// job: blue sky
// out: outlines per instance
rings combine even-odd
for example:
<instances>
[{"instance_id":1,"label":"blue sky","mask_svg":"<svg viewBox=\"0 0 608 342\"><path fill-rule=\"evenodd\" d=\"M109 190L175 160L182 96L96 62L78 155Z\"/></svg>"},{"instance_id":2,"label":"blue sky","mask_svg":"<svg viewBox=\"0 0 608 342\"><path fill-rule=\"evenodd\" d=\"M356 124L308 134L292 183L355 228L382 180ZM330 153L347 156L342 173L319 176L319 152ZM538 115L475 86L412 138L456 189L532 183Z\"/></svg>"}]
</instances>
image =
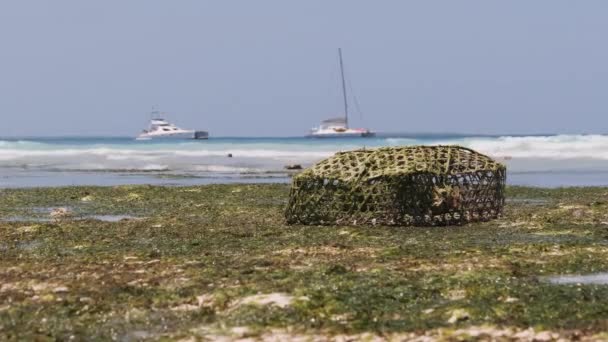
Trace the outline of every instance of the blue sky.
<instances>
[{"instance_id":1,"label":"blue sky","mask_svg":"<svg viewBox=\"0 0 608 342\"><path fill-rule=\"evenodd\" d=\"M209 130L215 136L295 136L305 134L317 121L342 113L336 48L343 47L347 74L363 114L353 112L353 126L366 126L378 131L486 133L599 133L608 131L608 46L606 42L608 2L547 0L527 1L399 1L316 0L298 1L191 1L110 0L100 1L62 0L46 1L23 0L0 2L0 106L3 120L0 135L136 135L146 124L147 113L154 104L169 113L169 118L184 127Z\"/></svg>"}]
</instances>

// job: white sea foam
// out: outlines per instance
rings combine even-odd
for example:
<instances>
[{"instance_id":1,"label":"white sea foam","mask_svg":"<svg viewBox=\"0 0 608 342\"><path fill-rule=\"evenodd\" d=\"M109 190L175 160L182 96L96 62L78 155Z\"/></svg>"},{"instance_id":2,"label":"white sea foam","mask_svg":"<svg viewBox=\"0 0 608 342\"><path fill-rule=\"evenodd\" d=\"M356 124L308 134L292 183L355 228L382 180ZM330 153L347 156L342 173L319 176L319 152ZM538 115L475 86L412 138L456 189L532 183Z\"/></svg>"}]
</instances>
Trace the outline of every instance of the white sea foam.
<instances>
[{"instance_id":1,"label":"white sea foam","mask_svg":"<svg viewBox=\"0 0 608 342\"><path fill-rule=\"evenodd\" d=\"M287 164L297 163L306 166L340 151L368 147L425 144L458 144L472 148L493 157L507 158L512 171L536 171L544 169L558 170L572 168L572 159L586 160L585 168L608 169L608 135L560 135L555 136L530 136L478 137L435 139L383 138L342 141L291 140L241 141L210 141L206 143L190 143L135 144L131 142L119 143L52 143L37 141L0 141L0 168L16 167L44 169L85 170L107 170L178 171L213 173L250 173L280 170Z\"/></svg>"},{"instance_id":2,"label":"white sea foam","mask_svg":"<svg viewBox=\"0 0 608 342\"><path fill-rule=\"evenodd\" d=\"M438 145L459 144L476 150L494 157L528 158L567 159L589 159L608 160L608 136L604 135L556 135L554 136L513 136L491 137L474 137L454 139L447 139L427 141L412 141L412 139L391 138L387 139L387 144L392 146L399 145L407 145L423 143L428 143Z\"/></svg>"},{"instance_id":3,"label":"white sea foam","mask_svg":"<svg viewBox=\"0 0 608 342\"><path fill-rule=\"evenodd\" d=\"M221 173L259 173L267 171L265 170L256 168L242 167L231 166L223 165L199 165L194 168L194 170L202 172Z\"/></svg>"},{"instance_id":4,"label":"white sea foam","mask_svg":"<svg viewBox=\"0 0 608 342\"><path fill-rule=\"evenodd\" d=\"M560 159L570 159L575 158L608 160L608 136L600 135L558 135L560 136L530 137L502 137L494 139L489 139L471 140L466 144L472 148L479 150L491 155L498 156L510 156L514 158L537 158Z\"/></svg>"}]
</instances>

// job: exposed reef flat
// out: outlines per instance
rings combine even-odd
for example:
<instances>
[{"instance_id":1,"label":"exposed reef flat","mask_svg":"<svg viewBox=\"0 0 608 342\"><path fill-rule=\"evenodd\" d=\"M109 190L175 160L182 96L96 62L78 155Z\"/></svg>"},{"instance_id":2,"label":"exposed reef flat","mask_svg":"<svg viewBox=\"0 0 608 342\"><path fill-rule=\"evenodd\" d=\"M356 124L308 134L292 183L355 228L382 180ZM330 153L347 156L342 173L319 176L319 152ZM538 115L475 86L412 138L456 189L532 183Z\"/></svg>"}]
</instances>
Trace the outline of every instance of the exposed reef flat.
<instances>
[{"instance_id":1,"label":"exposed reef flat","mask_svg":"<svg viewBox=\"0 0 608 342\"><path fill-rule=\"evenodd\" d=\"M10 189L0 190L0 340L109 339L125 340L251 338L264 340L309 339L404 339L422 337L449 339L470 338L534 340L569 339L605 339L608 314L608 284L555 284L545 279L557 275L585 275L608 271L608 188L547 189L507 187L507 205L502 219L456 227L420 228L286 226L284 212L289 190L288 185L216 185L193 187L163 187L141 186ZM65 215L49 215L58 208L65 208ZM118 216L120 220L100 220Z\"/></svg>"}]
</instances>

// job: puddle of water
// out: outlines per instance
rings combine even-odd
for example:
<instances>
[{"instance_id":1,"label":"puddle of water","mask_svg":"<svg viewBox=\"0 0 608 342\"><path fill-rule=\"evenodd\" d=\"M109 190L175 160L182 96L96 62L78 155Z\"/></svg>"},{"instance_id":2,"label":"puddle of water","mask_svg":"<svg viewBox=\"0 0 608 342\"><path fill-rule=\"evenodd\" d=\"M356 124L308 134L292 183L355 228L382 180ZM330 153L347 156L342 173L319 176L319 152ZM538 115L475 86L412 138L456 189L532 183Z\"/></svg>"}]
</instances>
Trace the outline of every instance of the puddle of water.
<instances>
[{"instance_id":1,"label":"puddle of water","mask_svg":"<svg viewBox=\"0 0 608 342\"><path fill-rule=\"evenodd\" d=\"M32 240L34 241L29 241L19 242L16 246L16 248L25 251L32 251L37 249L41 247L42 246L42 242L38 240Z\"/></svg>"},{"instance_id":2,"label":"puddle of water","mask_svg":"<svg viewBox=\"0 0 608 342\"><path fill-rule=\"evenodd\" d=\"M60 218L65 219L72 215L74 212L74 207L42 207L20 208L25 214L0 218L0 221L5 222L52 222ZM70 215L66 216L60 216L54 217L53 212L57 210L64 210Z\"/></svg>"},{"instance_id":3,"label":"puddle of water","mask_svg":"<svg viewBox=\"0 0 608 342\"><path fill-rule=\"evenodd\" d=\"M484 239L474 242L477 244L484 246L509 245L520 244L562 244L575 241L580 242L594 241L594 238L589 236L582 236L569 233L556 233L550 234L528 233L512 233L509 231L495 234L492 239Z\"/></svg>"},{"instance_id":4,"label":"puddle of water","mask_svg":"<svg viewBox=\"0 0 608 342\"><path fill-rule=\"evenodd\" d=\"M601 284L608 285L608 271L603 273L599 273L586 275L567 275L548 277L544 279L548 280L551 284Z\"/></svg>"},{"instance_id":5,"label":"puddle of water","mask_svg":"<svg viewBox=\"0 0 608 342\"><path fill-rule=\"evenodd\" d=\"M0 221L5 222L50 222L54 221L50 218L40 217L34 217L16 216L12 216L14 217L1 218Z\"/></svg>"},{"instance_id":6,"label":"puddle of water","mask_svg":"<svg viewBox=\"0 0 608 342\"><path fill-rule=\"evenodd\" d=\"M142 220L142 217L137 217L129 215L89 215L85 216L79 216L71 217L71 219L77 220L90 219L102 221L107 222L118 222L124 220ZM1 223L2 222L53 222L56 220L50 217L20 216L10 216L12 217L0 218Z\"/></svg>"},{"instance_id":7,"label":"puddle of water","mask_svg":"<svg viewBox=\"0 0 608 342\"><path fill-rule=\"evenodd\" d=\"M49 214L56 208L52 207L34 207L30 208L23 208L29 210L34 213L41 214Z\"/></svg>"},{"instance_id":8,"label":"puddle of water","mask_svg":"<svg viewBox=\"0 0 608 342\"><path fill-rule=\"evenodd\" d=\"M88 219L92 219L107 222L118 222L124 220L140 220L144 218L128 215L90 215L83 218Z\"/></svg>"},{"instance_id":9,"label":"puddle of water","mask_svg":"<svg viewBox=\"0 0 608 342\"><path fill-rule=\"evenodd\" d=\"M532 198L507 198L505 203L520 204L524 204L536 206L540 206L545 205L549 203L549 200L544 199Z\"/></svg>"},{"instance_id":10,"label":"puddle of water","mask_svg":"<svg viewBox=\"0 0 608 342\"><path fill-rule=\"evenodd\" d=\"M56 210L61 210L65 209L67 212L71 213L75 212L76 208L72 206L63 206L59 207L39 207L23 208L37 214L49 214Z\"/></svg>"}]
</instances>

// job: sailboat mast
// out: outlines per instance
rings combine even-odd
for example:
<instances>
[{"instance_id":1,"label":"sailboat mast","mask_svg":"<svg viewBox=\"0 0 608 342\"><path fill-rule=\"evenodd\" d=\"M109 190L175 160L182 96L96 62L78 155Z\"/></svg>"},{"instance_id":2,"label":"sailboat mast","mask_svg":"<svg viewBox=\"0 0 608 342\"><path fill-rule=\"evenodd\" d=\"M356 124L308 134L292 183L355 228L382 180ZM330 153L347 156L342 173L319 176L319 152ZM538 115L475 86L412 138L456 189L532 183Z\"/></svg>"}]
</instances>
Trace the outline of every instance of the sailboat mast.
<instances>
[{"instance_id":1,"label":"sailboat mast","mask_svg":"<svg viewBox=\"0 0 608 342\"><path fill-rule=\"evenodd\" d=\"M340 47L339 50L339 57L341 74L342 84L343 95L344 105L345 123L347 129L348 127L348 105L346 88L344 70L343 64L342 51Z\"/></svg>"}]
</instances>

